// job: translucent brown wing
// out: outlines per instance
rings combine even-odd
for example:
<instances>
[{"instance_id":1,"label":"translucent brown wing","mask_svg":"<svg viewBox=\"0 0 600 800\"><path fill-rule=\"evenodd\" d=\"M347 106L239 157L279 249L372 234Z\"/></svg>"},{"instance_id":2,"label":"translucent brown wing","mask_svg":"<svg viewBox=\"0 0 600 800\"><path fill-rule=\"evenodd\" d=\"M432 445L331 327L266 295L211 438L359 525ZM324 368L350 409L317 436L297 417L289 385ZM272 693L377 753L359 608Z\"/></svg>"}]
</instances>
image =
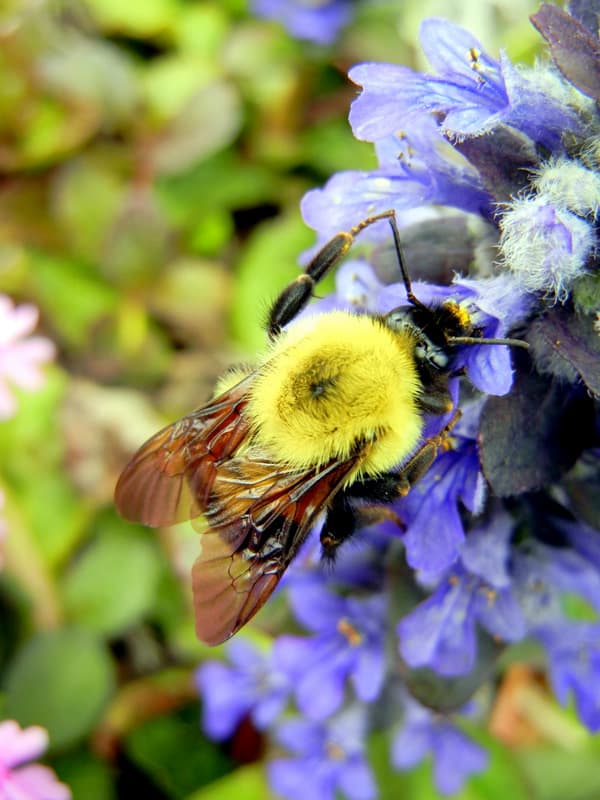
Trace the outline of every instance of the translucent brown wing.
<instances>
[{"instance_id":1,"label":"translucent brown wing","mask_svg":"<svg viewBox=\"0 0 600 800\"><path fill-rule=\"evenodd\" d=\"M232 459L217 470L205 516L209 529L201 538L201 552L193 567L192 576L197 636L205 642L214 646L228 639L253 617L270 596L288 565L305 539L319 512L325 508L330 498L337 492L356 463L353 459L310 470L282 470L281 466L248 454L246 458Z\"/></svg>"},{"instance_id":2,"label":"translucent brown wing","mask_svg":"<svg viewBox=\"0 0 600 800\"><path fill-rule=\"evenodd\" d=\"M115 505L125 518L152 526L169 525L203 515L208 529L201 539L201 552L193 568L193 585L197 632L200 639L210 644L217 644L230 637L252 617L268 599L319 513L338 490L356 463L355 458L307 470L288 469L270 460L250 445L249 424L242 413L252 379L251 375L210 403L159 432L141 447L121 474L115 492Z\"/></svg>"},{"instance_id":3,"label":"translucent brown wing","mask_svg":"<svg viewBox=\"0 0 600 800\"><path fill-rule=\"evenodd\" d=\"M248 388L254 376L250 375L231 389L200 409L163 429L141 447L122 472L115 490L115 505L124 518L154 527L173 524L196 517L205 509L218 463L231 456L248 436L248 425L241 413L245 404Z\"/></svg>"}]
</instances>

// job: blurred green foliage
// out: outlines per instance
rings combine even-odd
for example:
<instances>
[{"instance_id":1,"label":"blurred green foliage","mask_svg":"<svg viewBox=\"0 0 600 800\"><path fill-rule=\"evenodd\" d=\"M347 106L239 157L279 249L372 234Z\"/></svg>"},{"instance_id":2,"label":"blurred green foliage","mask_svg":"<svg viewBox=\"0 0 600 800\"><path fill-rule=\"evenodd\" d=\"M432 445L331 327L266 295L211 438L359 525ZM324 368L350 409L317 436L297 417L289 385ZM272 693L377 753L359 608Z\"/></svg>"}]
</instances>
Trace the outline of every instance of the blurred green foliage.
<instances>
[{"instance_id":1,"label":"blurred green foliage","mask_svg":"<svg viewBox=\"0 0 600 800\"><path fill-rule=\"evenodd\" d=\"M344 77L351 63L373 58L414 63L417 25L423 16L444 11L434 1L411 7L399 2L363 3L355 21L332 50L293 41L277 25L252 18L243 0L81 0L7 0L0 6L0 291L39 305L42 331L56 342L59 354L42 391L21 395L18 415L0 425L0 471L8 532L0 581L0 663L2 715L49 728L51 764L72 788L75 800L114 800L136 796L198 800L268 797L264 775L257 765L241 767L232 751L202 738L192 672L208 650L194 639L188 574L198 544L190 525L154 533L120 521L112 507L113 484L129 453L163 424L202 403L217 376L231 360L248 358L264 341L261 322L270 299L297 271L297 256L313 242L297 211L302 193L339 170L368 168L375 164L370 147L353 139L345 118L355 90ZM464 797L573 798L572 782L547 783L545 752L516 761L502 750L488 775ZM498 6L464 3L480 35L506 36L519 57L531 55L534 40L519 2ZM410 776L391 774L384 745L374 742L373 754L385 797L431 798L431 783L423 770ZM588 744L579 740L565 759L590 799L600 791Z\"/></svg>"}]
</instances>

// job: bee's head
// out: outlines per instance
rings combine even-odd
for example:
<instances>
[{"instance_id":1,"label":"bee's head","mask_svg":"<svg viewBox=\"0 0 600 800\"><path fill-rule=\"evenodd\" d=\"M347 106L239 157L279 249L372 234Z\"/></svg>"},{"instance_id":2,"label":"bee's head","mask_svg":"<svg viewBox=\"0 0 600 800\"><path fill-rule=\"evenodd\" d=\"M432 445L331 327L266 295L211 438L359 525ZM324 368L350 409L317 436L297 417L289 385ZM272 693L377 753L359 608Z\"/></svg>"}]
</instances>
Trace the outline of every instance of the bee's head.
<instances>
[{"instance_id":1,"label":"bee's head","mask_svg":"<svg viewBox=\"0 0 600 800\"><path fill-rule=\"evenodd\" d=\"M444 333L437 323L433 310L423 307L404 306L395 308L383 317L384 324L392 330L400 334L408 333L414 341L414 356L418 363L430 365L434 370L443 370L447 368L450 361L450 355Z\"/></svg>"}]
</instances>

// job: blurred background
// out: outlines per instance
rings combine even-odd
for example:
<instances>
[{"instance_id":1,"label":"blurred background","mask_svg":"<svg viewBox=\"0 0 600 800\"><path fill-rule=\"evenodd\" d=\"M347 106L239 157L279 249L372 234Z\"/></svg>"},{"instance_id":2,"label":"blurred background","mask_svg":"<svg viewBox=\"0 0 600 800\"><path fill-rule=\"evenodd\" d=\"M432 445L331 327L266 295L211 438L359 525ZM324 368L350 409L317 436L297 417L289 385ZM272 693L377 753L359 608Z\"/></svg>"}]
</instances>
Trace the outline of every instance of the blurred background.
<instances>
[{"instance_id":1,"label":"blurred background","mask_svg":"<svg viewBox=\"0 0 600 800\"><path fill-rule=\"evenodd\" d=\"M111 502L116 477L129 456L152 432L205 402L219 373L230 363L249 359L265 343L261 323L270 300L298 271L298 256L315 241L298 212L301 196L339 170L375 167L371 145L354 141L346 118L356 89L344 76L351 65L369 59L425 68L418 46L418 24L427 16L442 15L469 28L494 56L504 46L514 61L533 62L540 40L526 18L538 5L522 0L441 2L350 2L347 23L325 41L296 38L281 22L259 17L244 0L197 1L185 0L5 0L0 5L0 292L18 304L0 320L0 385L18 384L0 420L0 486L3 496L0 589L0 718L44 726L51 735L47 761L79 800L110 800L140 796L148 800L208 800L269 797L260 766L263 742L249 725L219 747L203 738L193 674L204 659L216 656L194 636L188 574L197 550L197 535L189 524L155 532L120 521ZM17 316L23 303L40 309L35 336ZM29 358L34 375L21 375Z\"/></svg>"}]
</instances>

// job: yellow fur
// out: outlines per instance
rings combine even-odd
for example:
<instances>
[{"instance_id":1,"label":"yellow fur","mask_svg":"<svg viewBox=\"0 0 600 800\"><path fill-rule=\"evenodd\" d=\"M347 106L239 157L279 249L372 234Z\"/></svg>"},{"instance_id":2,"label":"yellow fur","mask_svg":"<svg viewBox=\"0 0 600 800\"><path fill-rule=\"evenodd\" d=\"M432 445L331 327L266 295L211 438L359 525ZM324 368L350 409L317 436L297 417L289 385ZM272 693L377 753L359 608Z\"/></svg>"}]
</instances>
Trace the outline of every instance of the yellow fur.
<instances>
[{"instance_id":1,"label":"yellow fur","mask_svg":"<svg viewBox=\"0 0 600 800\"><path fill-rule=\"evenodd\" d=\"M416 447L422 432L422 418L416 402L421 389L413 354L414 344L409 331L395 332L371 316L335 311L322 315L303 318L281 334L268 352L252 384L247 412L253 426L255 443L268 451L274 460L293 467L303 468L349 457L359 443L369 443L351 479L359 475L376 475L405 460Z\"/></svg>"},{"instance_id":2,"label":"yellow fur","mask_svg":"<svg viewBox=\"0 0 600 800\"><path fill-rule=\"evenodd\" d=\"M254 371L253 367L245 365L236 365L231 367L223 374L217 380L213 393L213 397L217 397L232 388L238 383L249 375Z\"/></svg>"}]
</instances>

